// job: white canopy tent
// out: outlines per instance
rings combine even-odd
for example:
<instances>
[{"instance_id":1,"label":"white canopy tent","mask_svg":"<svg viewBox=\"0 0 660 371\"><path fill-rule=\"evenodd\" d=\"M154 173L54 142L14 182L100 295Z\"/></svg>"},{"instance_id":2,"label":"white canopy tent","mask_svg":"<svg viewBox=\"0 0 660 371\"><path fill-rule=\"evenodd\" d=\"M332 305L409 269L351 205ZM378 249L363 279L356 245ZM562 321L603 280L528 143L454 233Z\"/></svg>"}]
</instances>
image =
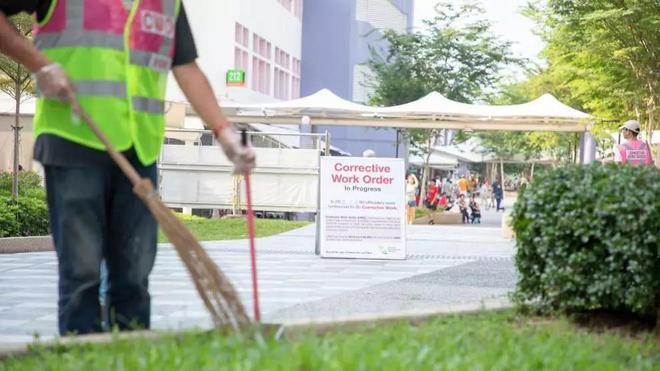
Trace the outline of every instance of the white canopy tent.
<instances>
[{"instance_id":1,"label":"white canopy tent","mask_svg":"<svg viewBox=\"0 0 660 371\"><path fill-rule=\"evenodd\" d=\"M550 94L546 94L533 101L524 104L495 106L463 103L451 100L434 91L416 101L394 107L375 107L358 104L340 98L326 88L309 96L289 101L273 103L241 105L231 104L226 108L226 112L232 121L241 123L258 122L274 124L293 124L308 123L314 125L343 125L412 128L437 128L483 130L531 131L587 132L591 121L591 116L563 104Z\"/></svg>"},{"instance_id":2,"label":"white canopy tent","mask_svg":"<svg viewBox=\"0 0 660 371\"><path fill-rule=\"evenodd\" d=\"M305 97L292 100L261 104L241 104L231 103L228 105L223 104L223 108L228 113L243 116L279 117L284 116L301 118L302 116L317 117L333 117L345 115L351 116L360 115L374 115L377 107L372 107L359 104L342 99L327 89L323 89L313 94Z\"/></svg>"}]
</instances>

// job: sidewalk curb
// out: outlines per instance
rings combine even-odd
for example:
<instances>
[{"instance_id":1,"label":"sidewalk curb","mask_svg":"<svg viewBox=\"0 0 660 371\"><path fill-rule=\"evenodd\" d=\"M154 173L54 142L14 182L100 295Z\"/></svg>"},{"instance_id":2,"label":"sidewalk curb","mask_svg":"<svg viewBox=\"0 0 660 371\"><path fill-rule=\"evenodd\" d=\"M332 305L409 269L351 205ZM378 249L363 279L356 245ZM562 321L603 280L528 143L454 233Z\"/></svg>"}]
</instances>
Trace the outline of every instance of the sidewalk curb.
<instances>
[{"instance_id":1,"label":"sidewalk curb","mask_svg":"<svg viewBox=\"0 0 660 371\"><path fill-rule=\"evenodd\" d=\"M507 299L497 299L482 302L452 305L446 305L420 310L373 314L365 314L354 316L314 319L306 319L294 321L286 321L275 324L263 324L264 331L278 338L284 337L289 339L301 334L313 333L320 336L332 331L349 332L364 328L396 323L407 323L411 325L416 325L424 322L435 316L450 314L473 314L490 311L498 311L514 307ZM190 329L174 330L156 331L152 330L116 333L95 334L57 338L49 341L12 345L0 345L0 361L12 358L30 355L33 347L37 345L42 349L84 344L103 344L118 340L141 339L156 340L165 336L177 335L190 331ZM206 332L216 331L212 329Z\"/></svg>"},{"instance_id":2,"label":"sidewalk curb","mask_svg":"<svg viewBox=\"0 0 660 371\"><path fill-rule=\"evenodd\" d=\"M513 304L507 298L485 300L479 303L450 304L424 308L419 310L412 310L383 313L371 313L348 316L341 316L322 318L313 318L294 320L286 320L279 322L283 326L288 329L301 330L307 330L312 329L316 331L321 330L325 331L366 325L383 324L401 322L408 322L412 324L420 323L438 315L449 314L466 314L501 310L513 308Z\"/></svg>"},{"instance_id":3,"label":"sidewalk curb","mask_svg":"<svg viewBox=\"0 0 660 371\"><path fill-rule=\"evenodd\" d=\"M8 254L32 252L43 252L54 251L52 236L46 236L14 237L6 238L0 238L0 254Z\"/></svg>"}]
</instances>

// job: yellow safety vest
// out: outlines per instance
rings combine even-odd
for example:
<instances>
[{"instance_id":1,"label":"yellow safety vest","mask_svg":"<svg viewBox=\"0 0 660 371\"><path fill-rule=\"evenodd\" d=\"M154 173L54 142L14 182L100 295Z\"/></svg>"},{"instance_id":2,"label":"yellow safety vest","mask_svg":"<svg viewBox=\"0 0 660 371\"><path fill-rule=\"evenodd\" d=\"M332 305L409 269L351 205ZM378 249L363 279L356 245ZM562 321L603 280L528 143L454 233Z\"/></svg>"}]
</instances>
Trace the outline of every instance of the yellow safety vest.
<instances>
[{"instance_id":1,"label":"yellow safety vest","mask_svg":"<svg viewBox=\"0 0 660 371\"><path fill-rule=\"evenodd\" d=\"M77 96L83 109L90 114L117 149L123 151L134 147L140 161L145 165L151 164L158 158L163 140L165 121L164 113L167 78L172 63L177 15L180 9L180 0L134 0L132 7L127 10L121 0L52 0L48 14L34 29L34 43L49 59L62 65L75 84ZM85 125L73 116L70 106L54 100L38 97L34 126L35 137L48 133L91 148L102 150L104 146Z\"/></svg>"}]
</instances>

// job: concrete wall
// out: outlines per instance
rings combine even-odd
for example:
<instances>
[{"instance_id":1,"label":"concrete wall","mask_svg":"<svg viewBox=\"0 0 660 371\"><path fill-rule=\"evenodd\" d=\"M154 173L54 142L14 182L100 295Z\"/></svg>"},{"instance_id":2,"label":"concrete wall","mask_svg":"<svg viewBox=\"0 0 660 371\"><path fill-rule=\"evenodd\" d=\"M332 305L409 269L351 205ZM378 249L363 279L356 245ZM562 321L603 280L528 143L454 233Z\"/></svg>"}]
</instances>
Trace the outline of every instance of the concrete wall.
<instances>
[{"instance_id":1,"label":"concrete wall","mask_svg":"<svg viewBox=\"0 0 660 371\"><path fill-rule=\"evenodd\" d=\"M197 0L183 0L195 40L199 57L198 62L208 77L217 96L222 96L226 94L228 89L225 82L226 72L234 67L235 26L237 22L249 29L249 67L246 73L246 89L250 90L252 74L251 67L253 34L257 34L272 43L272 57L276 46L294 57L301 60L301 45L302 23L294 14L286 9L276 0L225 0L219 1ZM168 99L178 101L186 100L173 79L170 78L168 89ZM253 94L259 99L260 92ZM274 80L271 77L271 91ZM271 76L273 67L274 62L271 66Z\"/></svg>"},{"instance_id":2,"label":"concrete wall","mask_svg":"<svg viewBox=\"0 0 660 371\"><path fill-rule=\"evenodd\" d=\"M357 66L365 64L370 58L369 45L379 48L387 48L387 44L382 39L381 31L368 22L358 20L358 6L365 6L358 0L306 0L303 19L302 78L302 95L309 95L323 88L328 88L344 99L359 100L365 96L364 91L359 91L361 71ZM330 131L333 144L355 155L361 155L365 149L374 149L379 157L394 157L396 153L396 132L391 129L378 129L363 127L344 127L323 126L312 128L317 132ZM397 8L406 18L407 26L412 25L413 9L413 0L385 0ZM406 147L401 143L398 156L403 156ZM380 19L378 24L388 24L387 19ZM360 9L361 18L364 18L364 9Z\"/></svg>"}]
</instances>

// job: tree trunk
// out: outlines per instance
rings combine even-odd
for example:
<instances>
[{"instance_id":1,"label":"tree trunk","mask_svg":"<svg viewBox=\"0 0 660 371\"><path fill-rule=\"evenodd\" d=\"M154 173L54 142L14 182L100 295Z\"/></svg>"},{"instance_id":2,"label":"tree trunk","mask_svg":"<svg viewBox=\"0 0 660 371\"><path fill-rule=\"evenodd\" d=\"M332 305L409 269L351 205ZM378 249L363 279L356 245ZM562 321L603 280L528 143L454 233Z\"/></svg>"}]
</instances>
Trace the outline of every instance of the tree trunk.
<instances>
[{"instance_id":1,"label":"tree trunk","mask_svg":"<svg viewBox=\"0 0 660 371\"><path fill-rule=\"evenodd\" d=\"M20 85L16 82L15 91L16 91L15 98L15 122L12 128L14 132L14 142L13 165L12 188L12 198L17 199L18 197L18 188L19 158L20 152L19 148L20 144L20 131L22 128L20 125L20 101L21 103Z\"/></svg>"},{"instance_id":2,"label":"tree trunk","mask_svg":"<svg viewBox=\"0 0 660 371\"><path fill-rule=\"evenodd\" d=\"M490 180L490 184L491 184L496 180L497 176L497 162L492 162L490 167L491 173Z\"/></svg>"},{"instance_id":3,"label":"tree trunk","mask_svg":"<svg viewBox=\"0 0 660 371\"><path fill-rule=\"evenodd\" d=\"M648 109L649 117L646 129L646 139L650 145L653 139L653 131L655 128L655 100L652 96L650 100L649 98Z\"/></svg>"},{"instance_id":4,"label":"tree trunk","mask_svg":"<svg viewBox=\"0 0 660 371\"><path fill-rule=\"evenodd\" d=\"M531 182L533 180L535 167L535 162L532 162L530 170L530 177L529 181Z\"/></svg>"},{"instance_id":5,"label":"tree trunk","mask_svg":"<svg viewBox=\"0 0 660 371\"><path fill-rule=\"evenodd\" d=\"M647 107L648 109L647 135L646 139L649 146L651 146L651 153L656 152L653 157L657 164L658 162L658 151L654 151L655 149L652 143L653 139L653 134L655 127L655 117L654 117L656 106L654 97L650 97Z\"/></svg>"}]
</instances>

